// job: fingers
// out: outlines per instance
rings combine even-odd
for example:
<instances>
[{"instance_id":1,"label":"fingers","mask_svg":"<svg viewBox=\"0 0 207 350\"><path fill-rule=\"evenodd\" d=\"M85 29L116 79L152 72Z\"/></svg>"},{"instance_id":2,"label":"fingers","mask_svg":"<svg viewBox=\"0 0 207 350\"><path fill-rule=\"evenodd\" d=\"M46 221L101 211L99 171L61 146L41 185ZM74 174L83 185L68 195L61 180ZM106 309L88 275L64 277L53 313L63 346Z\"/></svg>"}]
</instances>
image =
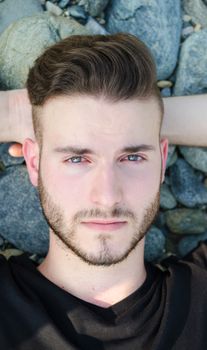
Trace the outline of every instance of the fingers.
<instances>
[{"instance_id":1,"label":"fingers","mask_svg":"<svg viewBox=\"0 0 207 350\"><path fill-rule=\"evenodd\" d=\"M14 143L16 144L11 145L8 151L11 156L16 157L23 157L22 148L22 144L18 143Z\"/></svg>"}]
</instances>

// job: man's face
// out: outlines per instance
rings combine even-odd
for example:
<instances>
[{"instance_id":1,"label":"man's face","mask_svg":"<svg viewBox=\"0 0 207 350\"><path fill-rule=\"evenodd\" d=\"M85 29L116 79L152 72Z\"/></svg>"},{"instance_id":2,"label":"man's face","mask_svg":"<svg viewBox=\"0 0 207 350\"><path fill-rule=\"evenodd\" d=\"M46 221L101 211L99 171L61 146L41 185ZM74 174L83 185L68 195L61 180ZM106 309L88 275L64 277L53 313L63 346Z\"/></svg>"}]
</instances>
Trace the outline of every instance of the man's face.
<instances>
[{"instance_id":1,"label":"man's face","mask_svg":"<svg viewBox=\"0 0 207 350\"><path fill-rule=\"evenodd\" d=\"M167 140L159 141L159 119L160 111L157 103L153 98L146 101L135 100L116 102L110 102L101 98L85 96L74 97L60 97L52 99L45 104L42 110L43 132L43 140L38 177L38 188L41 202L45 216L52 230L64 250L70 249L85 262L89 264L107 266L121 262L135 249L151 224L159 208L159 195L162 176L162 161L164 166L167 155Z\"/></svg>"}]
</instances>

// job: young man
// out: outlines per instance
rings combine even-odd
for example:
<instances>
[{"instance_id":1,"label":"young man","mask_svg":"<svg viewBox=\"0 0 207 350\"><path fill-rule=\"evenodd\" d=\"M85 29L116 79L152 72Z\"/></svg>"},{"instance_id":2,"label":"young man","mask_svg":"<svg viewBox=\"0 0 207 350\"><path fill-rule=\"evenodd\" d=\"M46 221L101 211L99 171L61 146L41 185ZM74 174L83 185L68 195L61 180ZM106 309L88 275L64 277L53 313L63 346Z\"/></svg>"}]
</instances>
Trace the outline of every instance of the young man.
<instances>
[{"instance_id":1,"label":"young man","mask_svg":"<svg viewBox=\"0 0 207 350\"><path fill-rule=\"evenodd\" d=\"M31 182L38 189L44 214L50 228L50 242L48 254L38 267L24 256L11 258L8 262L1 256L0 271L2 282L0 290L2 316L0 320L0 340L3 349L149 349L157 350L205 349L207 342L205 329L207 306L206 270L201 266L205 264L206 247L202 244L191 259L200 259L198 266L190 262L169 261L165 273L144 262L144 237L158 211L160 186L163 181L168 147L168 139L159 137L163 114L163 103L156 86L156 75L154 63L145 45L133 36L124 34L104 36L76 36L68 38L47 49L30 71L27 86L32 107L35 138L27 138L22 146Z\"/></svg>"}]
</instances>

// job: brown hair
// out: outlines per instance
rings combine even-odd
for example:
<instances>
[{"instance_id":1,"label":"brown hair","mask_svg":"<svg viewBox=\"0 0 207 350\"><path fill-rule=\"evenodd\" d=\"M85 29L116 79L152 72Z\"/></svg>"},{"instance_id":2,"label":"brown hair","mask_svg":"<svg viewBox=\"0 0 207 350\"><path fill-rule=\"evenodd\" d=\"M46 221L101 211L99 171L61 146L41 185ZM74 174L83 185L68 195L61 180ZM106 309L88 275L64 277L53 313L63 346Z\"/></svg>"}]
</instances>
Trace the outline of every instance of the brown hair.
<instances>
[{"instance_id":1,"label":"brown hair","mask_svg":"<svg viewBox=\"0 0 207 350\"><path fill-rule=\"evenodd\" d=\"M137 98L148 98L152 96L156 98L159 104L161 112L161 121L163 113L163 102L158 88L156 82L156 71L155 64L149 50L142 41L130 34L119 33L112 35L90 35L82 36L78 35L70 36L50 47L36 60L34 66L30 69L27 82L27 87L29 96L33 109L33 124L36 137L40 142L42 132L38 110L38 106L43 106L46 101L54 96L82 94L96 96L103 96L112 101L116 101Z\"/></svg>"}]
</instances>

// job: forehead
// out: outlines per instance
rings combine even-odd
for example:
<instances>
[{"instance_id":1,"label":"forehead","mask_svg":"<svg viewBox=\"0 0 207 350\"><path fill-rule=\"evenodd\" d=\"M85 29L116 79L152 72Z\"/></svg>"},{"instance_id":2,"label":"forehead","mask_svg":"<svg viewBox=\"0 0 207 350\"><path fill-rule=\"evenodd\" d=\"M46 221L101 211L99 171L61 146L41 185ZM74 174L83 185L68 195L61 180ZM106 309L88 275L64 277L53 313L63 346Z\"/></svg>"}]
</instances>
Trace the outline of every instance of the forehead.
<instances>
[{"instance_id":1,"label":"forehead","mask_svg":"<svg viewBox=\"0 0 207 350\"><path fill-rule=\"evenodd\" d=\"M51 143L58 146L65 143L72 142L79 143L83 142L91 144L96 143L116 141L121 142L137 141L142 142L149 141L159 136L160 109L157 101L153 98L142 100L130 100L113 102L100 97L82 96L74 96L70 97L64 96L49 99L42 108L41 115L43 130L43 142Z\"/></svg>"}]
</instances>

